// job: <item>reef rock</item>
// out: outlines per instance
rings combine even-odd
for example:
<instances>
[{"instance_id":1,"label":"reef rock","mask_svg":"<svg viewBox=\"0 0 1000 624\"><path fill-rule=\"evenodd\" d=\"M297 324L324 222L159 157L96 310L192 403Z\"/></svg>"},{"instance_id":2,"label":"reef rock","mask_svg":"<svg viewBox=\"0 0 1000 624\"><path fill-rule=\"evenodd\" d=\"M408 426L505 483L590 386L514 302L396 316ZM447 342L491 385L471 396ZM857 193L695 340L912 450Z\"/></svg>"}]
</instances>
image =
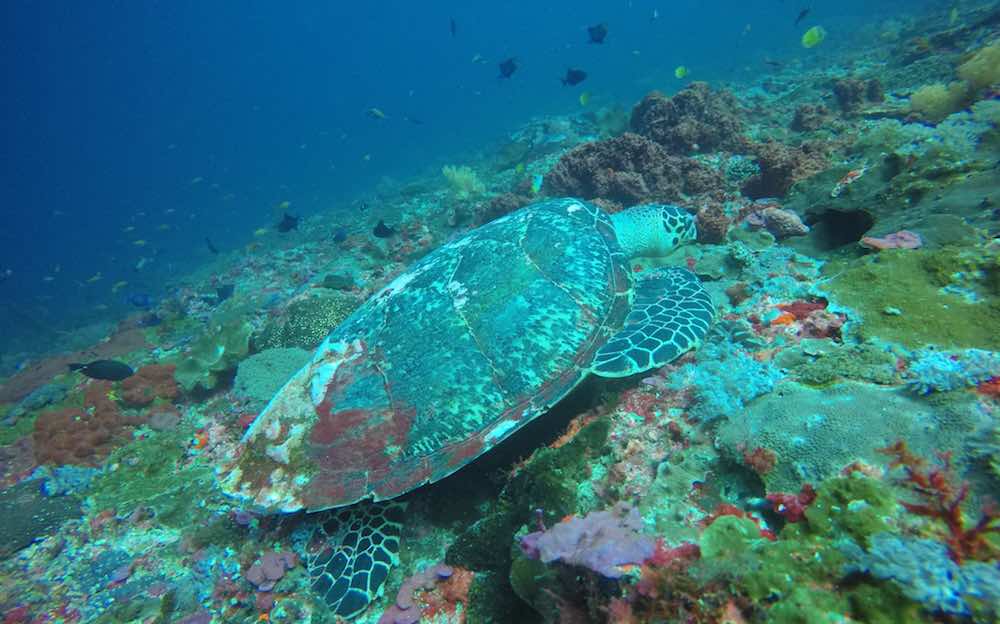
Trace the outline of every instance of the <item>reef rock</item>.
<instances>
[{"instance_id":1,"label":"reef rock","mask_svg":"<svg viewBox=\"0 0 1000 624\"><path fill-rule=\"evenodd\" d=\"M671 97L655 91L649 94L633 108L631 120L631 130L658 143L672 153L710 152L718 150L740 151L745 145L746 141L742 135L743 125L739 115L739 105L735 97L727 91L713 91L705 82L695 82Z\"/></svg>"}]
</instances>

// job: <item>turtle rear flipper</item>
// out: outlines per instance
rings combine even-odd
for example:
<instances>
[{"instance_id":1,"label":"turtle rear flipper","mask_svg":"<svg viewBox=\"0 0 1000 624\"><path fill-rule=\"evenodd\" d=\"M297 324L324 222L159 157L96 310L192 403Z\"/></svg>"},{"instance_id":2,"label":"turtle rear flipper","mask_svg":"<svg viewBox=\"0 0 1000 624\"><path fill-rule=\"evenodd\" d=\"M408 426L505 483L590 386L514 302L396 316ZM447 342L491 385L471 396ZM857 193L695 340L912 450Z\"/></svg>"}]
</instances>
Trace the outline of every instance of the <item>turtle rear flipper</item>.
<instances>
[{"instance_id":1,"label":"turtle rear flipper","mask_svg":"<svg viewBox=\"0 0 1000 624\"><path fill-rule=\"evenodd\" d=\"M390 569L398 563L399 541L405 503L388 501L376 503L360 503L351 507L316 513L312 539L307 547L304 559L311 581L311 588L333 613L346 619L351 619L365 610L371 602L380 596Z\"/></svg>"},{"instance_id":2,"label":"turtle rear flipper","mask_svg":"<svg viewBox=\"0 0 1000 624\"><path fill-rule=\"evenodd\" d=\"M663 366L690 349L698 345L707 332L714 316L714 308L710 298L695 275L686 269L673 267L654 271L640 278L636 285L633 308L627 317L623 328L598 350L591 367L594 374L605 377L624 377Z\"/></svg>"}]
</instances>

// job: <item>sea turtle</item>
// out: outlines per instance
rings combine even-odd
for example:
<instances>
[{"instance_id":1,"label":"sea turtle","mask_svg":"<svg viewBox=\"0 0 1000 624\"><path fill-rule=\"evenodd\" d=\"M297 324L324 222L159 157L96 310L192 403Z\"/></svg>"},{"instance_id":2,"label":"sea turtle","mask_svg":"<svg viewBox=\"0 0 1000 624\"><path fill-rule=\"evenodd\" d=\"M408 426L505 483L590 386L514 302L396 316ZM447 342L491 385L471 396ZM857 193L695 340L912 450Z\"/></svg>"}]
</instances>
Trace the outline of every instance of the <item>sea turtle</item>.
<instances>
[{"instance_id":1,"label":"sea turtle","mask_svg":"<svg viewBox=\"0 0 1000 624\"><path fill-rule=\"evenodd\" d=\"M695 236L694 219L679 207L660 204L637 206L611 216L592 204L571 198L537 202L474 230L428 254L370 298L326 338L310 361L282 387L245 433L239 454L220 478L224 491L265 512L319 511L361 503L320 523L326 545L306 556L315 589L337 613L348 617L361 611L379 592L398 551L401 508L376 504L450 475L553 406L589 374L619 378L662 366L698 344L707 331L715 310L696 276L684 268L665 268L632 274L630 258L662 255Z\"/></svg>"}]
</instances>

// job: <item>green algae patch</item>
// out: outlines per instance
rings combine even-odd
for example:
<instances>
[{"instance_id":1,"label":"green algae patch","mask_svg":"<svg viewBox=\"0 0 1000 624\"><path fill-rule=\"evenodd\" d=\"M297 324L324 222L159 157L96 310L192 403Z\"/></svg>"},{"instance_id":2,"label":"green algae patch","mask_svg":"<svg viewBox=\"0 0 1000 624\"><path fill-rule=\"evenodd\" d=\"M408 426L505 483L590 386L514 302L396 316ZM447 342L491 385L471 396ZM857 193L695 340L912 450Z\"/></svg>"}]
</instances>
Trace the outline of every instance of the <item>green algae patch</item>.
<instances>
[{"instance_id":1,"label":"green algae patch","mask_svg":"<svg viewBox=\"0 0 1000 624\"><path fill-rule=\"evenodd\" d=\"M806 529L809 533L817 535L845 534L860 544L866 544L870 536L889 529L886 519L892 516L896 508L896 501L885 485L873 479L857 475L845 477L835 477L823 482L817 493L816 499L806 510ZM790 536L803 533L799 524L789 524L784 531Z\"/></svg>"},{"instance_id":2,"label":"green algae patch","mask_svg":"<svg viewBox=\"0 0 1000 624\"><path fill-rule=\"evenodd\" d=\"M198 503L207 493L215 491L212 468L197 461L184 465L186 439L176 434L158 434L135 442L115 451L108 462L109 470L94 480L89 501L93 508L99 510L114 508L118 515L125 515L139 508L147 508L154 511L156 522L174 528L182 528L199 524L196 518L202 508Z\"/></svg>"},{"instance_id":3,"label":"green algae patch","mask_svg":"<svg viewBox=\"0 0 1000 624\"><path fill-rule=\"evenodd\" d=\"M919 348L931 343L950 348L1000 348L1000 334L993 329L1000 326L1000 301L993 295L984 295L977 301L970 301L966 297L942 290L940 284L953 265L934 252L921 250L888 250L856 260L829 281L826 288L837 303L857 311L861 317L860 332L864 338L874 337L899 343L911 348Z\"/></svg>"}]
</instances>

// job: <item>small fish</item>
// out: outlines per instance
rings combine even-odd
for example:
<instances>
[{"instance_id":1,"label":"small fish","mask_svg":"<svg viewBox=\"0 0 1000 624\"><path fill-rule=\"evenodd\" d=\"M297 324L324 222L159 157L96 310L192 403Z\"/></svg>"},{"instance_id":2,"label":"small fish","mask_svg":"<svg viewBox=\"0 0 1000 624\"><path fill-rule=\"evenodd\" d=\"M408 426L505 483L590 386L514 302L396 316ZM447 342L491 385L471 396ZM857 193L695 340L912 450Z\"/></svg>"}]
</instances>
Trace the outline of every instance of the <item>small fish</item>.
<instances>
[{"instance_id":1,"label":"small fish","mask_svg":"<svg viewBox=\"0 0 1000 624\"><path fill-rule=\"evenodd\" d=\"M43 283L44 282L51 282L55 280L55 277L54 277L50 275L47 275L42 278Z\"/></svg>"},{"instance_id":2,"label":"small fish","mask_svg":"<svg viewBox=\"0 0 1000 624\"><path fill-rule=\"evenodd\" d=\"M487 64L488 60L485 57L478 53L476 53L472 58L471 62L475 64Z\"/></svg>"},{"instance_id":3,"label":"small fish","mask_svg":"<svg viewBox=\"0 0 1000 624\"><path fill-rule=\"evenodd\" d=\"M561 79L563 86L574 86L584 81L587 77L587 73L580 69L568 68L565 77Z\"/></svg>"},{"instance_id":4,"label":"small fish","mask_svg":"<svg viewBox=\"0 0 1000 624\"><path fill-rule=\"evenodd\" d=\"M767 65L775 68L779 68L783 67L783 63L779 61L768 59L766 59L762 62Z\"/></svg>"},{"instance_id":5,"label":"small fish","mask_svg":"<svg viewBox=\"0 0 1000 624\"><path fill-rule=\"evenodd\" d=\"M417 118L408 115L403 117L404 120L414 125L424 125L423 121Z\"/></svg>"},{"instance_id":6,"label":"small fish","mask_svg":"<svg viewBox=\"0 0 1000 624\"><path fill-rule=\"evenodd\" d=\"M204 178L200 176L191 179L190 183L191 185L195 185L199 184L204 181Z\"/></svg>"},{"instance_id":7,"label":"small fish","mask_svg":"<svg viewBox=\"0 0 1000 624\"><path fill-rule=\"evenodd\" d=\"M290 205L291 205L289 201L285 200L286 201L283 201L278 204L278 208L283 211L287 211L290 207Z\"/></svg>"},{"instance_id":8,"label":"small fish","mask_svg":"<svg viewBox=\"0 0 1000 624\"><path fill-rule=\"evenodd\" d=\"M533 195L537 195L541 191L543 184L544 180L544 176L541 174L535 174L532 178L531 187L531 191Z\"/></svg>"},{"instance_id":9,"label":"small fish","mask_svg":"<svg viewBox=\"0 0 1000 624\"><path fill-rule=\"evenodd\" d=\"M954 26L957 21L959 17L959 12L957 6L953 6L949 13L949 26Z\"/></svg>"},{"instance_id":10,"label":"small fish","mask_svg":"<svg viewBox=\"0 0 1000 624\"><path fill-rule=\"evenodd\" d=\"M170 225L166 224L159 224L156 228L160 231L167 231L170 229Z\"/></svg>"},{"instance_id":11,"label":"small fish","mask_svg":"<svg viewBox=\"0 0 1000 624\"><path fill-rule=\"evenodd\" d=\"M394 235L395 233L394 229L386 225L383 220L380 219L376 226L374 227L372 232L375 237L380 238L387 238Z\"/></svg>"},{"instance_id":12,"label":"small fish","mask_svg":"<svg viewBox=\"0 0 1000 624\"><path fill-rule=\"evenodd\" d=\"M523 173L524 173L525 169L526 169L526 165L522 162L517 164L514 169L515 173L519 175Z\"/></svg>"},{"instance_id":13,"label":"small fish","mask_svg":"<svg viewBox=\"0 0 1000 624\"><path fill-rule=\"evenodd\" d=\"M70 371L74 371L79 372L88 377L93 379L115 381L120 381L132 376L134 372L132 368L126 364L115 360L96 360L89 363L70 363L68 366Z\"/></svg>"},{"instance_id":14,"label":"small fish","mask_svg":"<svg viewBox=\"0 0 1000 624\"><path fill-rule=\"evenodd\" d=\"M457 25L456 21L452 16L449 23L449 28L452 39L457 36Z\"/></svg>"},{"instance_id":15,"label":"small fish","mask_svg":"<svg viewBox=\"0 0 1000 624\"><path fill-rule=\"evenodd\" d=\"M131 242L135 246L141 247L146 245L147 243L148 242L144 239L138 239Z\"/></svg>"},{"instance_id":16,"label":"small fish","mask_svg":"<svg viewBox=\"0 0 1000 624\"><path fill-rule=\"evenodd\" d=\"M111 291L113 294L116 293L123 288L128 285L127 281L122 280L117 282L112 286Z\"/></svg>"},{"instance_id":17,"label":"small fish","mask_svg":"<svg viewBox=\"0 0 1000 624\"><path fill-rule=\"evenodd\" d=\"M602 23L587 28L589 39L589 43L602 44L607 36L608 30L606 24Z\"/></svg>"},{"instance_id":18,"label":"small fish","mask_svg":"<svg viewBox=\"0 0 1000 624\"><path fill-rule=\"evenodd\" d=\"M794 22L795 26L799 25L809 14L811 10L810 8L803 8L799 13Z\"/></svg>"},{"instance_id":19,"label":"small fish","mask_svg":"<svg viewBox=\"0 0 1000 624\"><path fill-rule=\"evenodd\" d=\"M288 213L285 213L281 221L275 226L278 232L282 233L286 233L298 227L299 217L292 216Z\"/></svg>"},{"instance_id":20,"label":"small fish","mask_svg":"<svg viewBox=\"0 0 1000 624\"><path fill-rule=\"evenodd\" d=\"M266 228L262 227L261 228L257 228L253 233L254 236L259 237L266 235L270 231Z\"/></svg>"},{"instance_id":21,"label":"small fish","mask_svg":"<svg viewBox=\"0 0 1000 624\"><path fill-rule=\"evenodd\" d=\"M141 257L135 266L135 270L142 270L145 265L152 261L152 259L145 257Z\"/></svg>"},{"instance_id":22,"label":"small fish","mask_svg":"<svg viewBox=\"0 0 1000 624\"><path fill-rule=\"evenodd\" d=\"M218 255L219 251L208 237L205 237L205 242L208 249L213 255Z\"/></svg>"},{"instance_id":23,"label":"small fish","mask_svg":"<svg viewBox=\"0 0 1000 624\"><path fill-rule=\"evenodd\" d=\"M372 157L370 153L367 153L362 156L361 160L365 162L370 162Z\"/></svg>"},{"instance_id":24,"label":"small fish","mask_svg":"<svg viewBox=\"0 0 1000 624\"><path fill-rule=\"evenodd\" d=\"M348 235L347 230L344 226L339 226L333 230L332 238L333 242L337 243L341 243L347 240Z\"/></svg>"},{"instance_id":25,"label":"small fish","mask_svg":"<svg viewBox=\"0 0 1000 624\"><path fill-rule=\"evenodd\" d=\"M579 96L578 100L581 106L587 106L590 101L592 96L589 91L584 91Z\"/></svg>"},{"instance_id":26,"label":"small fish","mask_svg":"<svg viewBox=\"0 0 1000 624\"><path fill-rule=\"evenodd\" d=\"M516 57L512 57L505 60L499 64L500 78L510 78L518 68Z\"/></svg>"},{"instance_id":27,"label":"small fish","mask_svg":"<svg viewBox=\"0 0 1000 624\"><path fill-rule=\"evenodd\" d=\"M677 79L683 79L688 75L689 71L686 66L681 65L675 68L674 74Z\"/></svg>"},{"instance_id":28,"label":"small fish","mask_svg":"<svg viewBox=\"0 0 1000 624\"><path fill-rule=\"evenodd\" d=\"M101 272L97 272L86 280L87 283L95 283L103 278L103 276Z\"/></svg>"},{"instance_id":29,"label":"small fish","mask_svg":"<svg viewBox=\"0 0 1000 624\"><path fill-rule=\"evenodd\" d=\"M651 15L650 21L653 22L658 20L660 16L658 9L654 8Z\"/></svg>"},{"instance_id":30,"label":"small fish","mask_svg":"<svg viewBox=\"0 0 1000 624\"><path fill-rule=\"evenodd\" d=\"M133 231L136 229L135 226L130 226L123 227L122 232L124 233L128 233Z\"/></svg>"},{"instance_id":31,"label":"small fish","mask_svg":"<svg viewBox=\"0 0 1000 624\"><path fill-rule=\"evenodd\" d=\"M380 109L375 107L372 107L366 110L366 115L370 117L370 118L382 120L387 118L386 114Z\"/></svg>"},{"instance_id":32,"label":"small fish","mask_svg":"<svg viewBox=\"0 0 1000 624\"><path fill-rule=\"evenodd\" d=\"M827 34L824 28L820 26L813 26L802 35L801 42L803 47L808 48L812 48L818 45L824 41Z\"/></svg>"}]
</instances>

